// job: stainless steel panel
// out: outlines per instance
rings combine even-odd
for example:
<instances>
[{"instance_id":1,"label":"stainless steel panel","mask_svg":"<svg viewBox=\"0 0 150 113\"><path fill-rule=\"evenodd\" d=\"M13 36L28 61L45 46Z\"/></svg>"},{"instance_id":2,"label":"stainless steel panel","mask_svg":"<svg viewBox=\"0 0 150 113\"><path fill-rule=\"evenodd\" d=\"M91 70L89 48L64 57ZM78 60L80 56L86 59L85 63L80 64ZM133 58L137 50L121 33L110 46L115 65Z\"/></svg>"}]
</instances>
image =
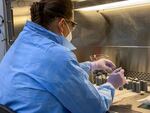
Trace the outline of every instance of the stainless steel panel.
<instances>
[{"instance_id":1,"label":"stainless steel panel","mask_svg":"<svg viewBox=\"0 0 150 113\"><path fill-rule=\"evenodd\" d=\"M132 71L141 73L141 72L145 74L150 73L150 35L149 28L150 30L150 14L149 16L150 9L150 5L147 5L143 6L139 6L137 7L112 10L105 11L99 12L94 11L90 12L76 12L75 14L76 19L75 20L80 24L74 32L74 37L73 41L72 41L77 48L76 53L80 61L89 60L89 56L92 54L103 54L108 55L110 59L114 61L117 65L119 68L120 66L124 68L128 71Z\"/></svg>"}]
</instances>

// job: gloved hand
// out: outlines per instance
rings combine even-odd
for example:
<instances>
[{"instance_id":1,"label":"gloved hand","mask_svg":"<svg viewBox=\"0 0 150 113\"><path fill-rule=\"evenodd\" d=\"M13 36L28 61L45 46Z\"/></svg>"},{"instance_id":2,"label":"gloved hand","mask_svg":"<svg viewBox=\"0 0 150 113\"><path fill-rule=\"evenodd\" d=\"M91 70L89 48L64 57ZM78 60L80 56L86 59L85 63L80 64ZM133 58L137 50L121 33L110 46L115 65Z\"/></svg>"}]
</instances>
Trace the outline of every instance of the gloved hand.
<instances>
[{"instance_id":1,"label":"gloved hand","mask_svg":"<svg viewBox=\"0 0 150 113\"><path fill-rule=\"evenodd\" d=\"M95 61L91 62L91 71L100 70L102 70L106 72L110 73L116 68L115 64L111 61L107 59L103 59L105 58Z\"/></svg>"},{"instance_id":2,"label":"gloved hand","mask_svg":"<svg viewBox=\"0 0 150 113\"><path fill-rule=\"evenodd\" d=\"M107 82L112 84L116 89L122 86L126 83L126 80L124 76L124 69L120 68L119 68L114 71L113 72L109 77L107 81Z\"/></svg>"}]
</instances>

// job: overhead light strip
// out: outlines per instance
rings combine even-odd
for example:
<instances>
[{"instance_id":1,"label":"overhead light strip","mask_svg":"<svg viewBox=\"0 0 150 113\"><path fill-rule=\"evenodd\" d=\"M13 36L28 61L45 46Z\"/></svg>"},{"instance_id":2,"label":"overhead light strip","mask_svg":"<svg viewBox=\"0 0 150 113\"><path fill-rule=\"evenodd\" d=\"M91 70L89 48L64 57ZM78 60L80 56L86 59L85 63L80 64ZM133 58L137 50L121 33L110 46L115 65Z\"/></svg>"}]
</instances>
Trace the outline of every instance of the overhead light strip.
<instances>
[{"instance_id":1,"label":"overhead light strip","mask_svg":"<svg viewBox=\"0 0 150 113\"><path fill-rule=\"evenodd\" d=\"M101 10L114 9L119 8L130 7L134 6L143 5L150 4L150 0L126 0L128 1L123 1L111 3L100 5L99 5L88 7L76 9L74 10L78 11L90 11Z\"/></svg>"}]
</instances>

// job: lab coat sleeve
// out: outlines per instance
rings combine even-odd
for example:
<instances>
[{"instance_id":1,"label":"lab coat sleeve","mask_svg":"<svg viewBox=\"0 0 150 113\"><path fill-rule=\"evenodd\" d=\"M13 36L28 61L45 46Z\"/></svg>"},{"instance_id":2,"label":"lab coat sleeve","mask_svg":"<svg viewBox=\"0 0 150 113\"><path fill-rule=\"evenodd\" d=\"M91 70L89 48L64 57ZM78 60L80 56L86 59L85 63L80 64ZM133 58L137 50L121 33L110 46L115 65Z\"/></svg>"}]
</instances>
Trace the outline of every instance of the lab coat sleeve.
<instances>
[{"instance_id":1,"label":"lab coat sleeve","mask_svg":"<svg viewBox=\"0 0 150 113\"><path fill-rule=\"evenodd\" d=\"M102 86L97 89L92 85L90 81L86 78L87 74L80 66L78 62L75 60L66 61L66 62L58 65L62 68L53 71L56 72L53 76L55 76L55 79L54 79L52 84L48 84L51 86L47 87L49 90L63 105L65 107L72 113L104 113L108 110L109 110L110 105L111 105L114 94L114 90L115 90L110 84L106 84Z\"/></svg>"},{"instance_id":2,"label":"lab coat sleeve","mask_svg":"<svg viewBox=\"0 0 150 113\"><path fill-rule=\"evenodd\" d=\"M100 94L104 96L105 96L105 102L107 103L107 107L109 107L112 103L113 97L114 99L115 90L112 92L112 89L116 89L114 87L113 85L109 83L106 83L100 86L96 87L95 87L99 93Z\"/></svg>"},{"instance_id":3,"label":"lab coat sleeve","mask_svg":"<svg viewBox=\"0 0 150 113\"><path fill-rule=\"evenodd\" d=\"M90 74L91 70L91 62L89 61L84 62L80 63L80 67L89 74Z\"/></svg>"}]
</instances>

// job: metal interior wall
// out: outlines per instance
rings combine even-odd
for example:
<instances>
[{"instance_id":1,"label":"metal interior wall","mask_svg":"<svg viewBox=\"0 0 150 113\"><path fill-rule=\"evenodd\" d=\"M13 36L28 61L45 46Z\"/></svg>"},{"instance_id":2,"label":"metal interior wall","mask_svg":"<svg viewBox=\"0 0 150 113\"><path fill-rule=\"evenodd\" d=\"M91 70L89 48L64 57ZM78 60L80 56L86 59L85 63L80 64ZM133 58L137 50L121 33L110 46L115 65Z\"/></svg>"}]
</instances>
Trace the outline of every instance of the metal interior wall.
<instances>
[{"instance_id":1,"label":"metal interior wall","mask_svg":"<svg viewBox=\"0 0 150 113\"><path fill-rule=\"evenodd\" d=\"M150 73L150 60L149 62L150 54L150 31L149 33L150 25L150 14L149 16L150 9L150 5L145 5L147 6L141 6L137 7L129 8L114 10L104 11L98 12L94 11L90 12L76 12L75 15L75 19L79 24L77 28L74 32L74 38L72 42L74 43L74 44L78 49L75 51L80 61L89 60L89 56L93 54L100 54L108 56L112 60L116 63L118 67L122 67L129 71L134 71L139 72Z\"/></svg>"}]
</instances>

